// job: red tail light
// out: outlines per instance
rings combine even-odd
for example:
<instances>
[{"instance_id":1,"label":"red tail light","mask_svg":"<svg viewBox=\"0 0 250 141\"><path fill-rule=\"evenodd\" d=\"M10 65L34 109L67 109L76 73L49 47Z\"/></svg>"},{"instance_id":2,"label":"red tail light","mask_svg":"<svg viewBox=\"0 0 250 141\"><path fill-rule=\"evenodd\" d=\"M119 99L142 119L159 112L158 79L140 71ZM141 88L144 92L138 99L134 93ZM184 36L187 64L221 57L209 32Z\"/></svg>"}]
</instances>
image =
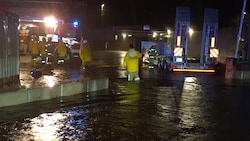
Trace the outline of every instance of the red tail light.
<instances>
[{"instance_id":1,"label":"red tail light","mask_svg":"<svg viewBox=\"0 0 250 141\"><path fill-rule=\"evenodd\" d=\"M172 69L177 69L177 66L171 66Z\"/></svg>"}]
</instances>

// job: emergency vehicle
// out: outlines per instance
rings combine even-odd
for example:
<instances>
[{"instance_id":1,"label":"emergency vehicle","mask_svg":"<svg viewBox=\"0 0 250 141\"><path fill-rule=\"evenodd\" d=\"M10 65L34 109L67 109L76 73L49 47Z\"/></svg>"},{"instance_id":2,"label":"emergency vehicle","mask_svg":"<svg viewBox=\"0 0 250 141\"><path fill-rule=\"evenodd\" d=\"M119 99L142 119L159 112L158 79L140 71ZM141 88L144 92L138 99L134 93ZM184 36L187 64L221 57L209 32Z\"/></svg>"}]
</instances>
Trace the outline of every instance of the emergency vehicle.
<instances>
[{"instance_id":1,"label":"emergency vehicle","mask_svg":"<svg viewBox=\"0 0 250 141\"><path fill-rule=\"evenodd\" d=\"M64 20L60 20L56 19L53 17L42 18L34 17L26 16L28 17L20 17L19 29L20 35L19 33L20 39L20 49L21 53L27 53L28 43L30 40L32 36L33 36L37 37L40 42L44 36L48 42L49 39L51 39L51 45L53 46L53 50L49 52L54 56L56 56L55 51L56 53L56 47L59 41L60 40L64 40L62 41L66 44L68 51L68 56L64 59L68 60L74 57L79 57L80 43L80 32L78 28L78 23L74 22L75 23L65 23Z\"/></svg>"}]
</instances>

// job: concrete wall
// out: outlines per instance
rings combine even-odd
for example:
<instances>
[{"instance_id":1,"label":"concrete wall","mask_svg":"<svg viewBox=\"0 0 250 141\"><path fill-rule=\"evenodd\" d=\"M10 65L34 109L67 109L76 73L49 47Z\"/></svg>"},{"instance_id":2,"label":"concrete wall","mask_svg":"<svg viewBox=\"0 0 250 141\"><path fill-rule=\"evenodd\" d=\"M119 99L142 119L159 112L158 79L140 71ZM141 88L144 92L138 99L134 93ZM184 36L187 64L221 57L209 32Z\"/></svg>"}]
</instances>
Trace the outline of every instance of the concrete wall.
<instances>
[{"instance_id":1,"label":"concrete wall","mask_svg":"<svg viewBox=\"0 0 250 141\"><path fill-rule=\"evenodd\" d=\"M0 93L0 107L10 106L31 102L45 100L56 98L60 97L69 96L86 92L89 92L101 90L108 89L109 85L109 83L108 78L100 78L100 79L85 81L79 82L75 82L57 85L57 86L50 88L49 87L43 88L19 89L21 90L7 92L3 93Z\"/></svg>"}]
</instances>

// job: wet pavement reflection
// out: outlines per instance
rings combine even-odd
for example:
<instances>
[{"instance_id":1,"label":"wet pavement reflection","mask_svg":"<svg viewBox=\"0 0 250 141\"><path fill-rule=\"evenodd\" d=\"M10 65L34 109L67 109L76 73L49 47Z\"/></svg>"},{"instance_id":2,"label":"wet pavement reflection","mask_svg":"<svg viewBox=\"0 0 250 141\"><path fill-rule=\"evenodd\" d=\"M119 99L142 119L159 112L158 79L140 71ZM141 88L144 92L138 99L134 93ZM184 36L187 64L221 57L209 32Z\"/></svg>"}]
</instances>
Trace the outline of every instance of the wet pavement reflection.
<instances>
[{"instance_id":1,"label":"wet pavement reflection","mask_svg":"<svg viewBox=\"0 0 250 141\"><path fill-rule=\"evenodd\" d=\"M126 78L126 71L120 65L123 52L100 52L95 54L97 59L95 62L96 69L93 73L97 76L106 76L110 78L110 88L105 90L49 100L2 108L0 108L1 113L0 122L0 140L29 141L71 141L114 140L167 141L240 141L246 141L250 140L249 134L250 128L250 108L249 81L229 81L224 79L222 75L211 73L171 73L163 70L142 68L140 72L142 79L140 82L127 82ZM69 68L63 68L68 71L58 70L67 73L67 78L71 81L79 79L78 75L82 76L86 75L75 69L71 68L72 72L68 72ZM56 77L59 83L61 81L61 77Z\"/></svg>"}]
</instances>

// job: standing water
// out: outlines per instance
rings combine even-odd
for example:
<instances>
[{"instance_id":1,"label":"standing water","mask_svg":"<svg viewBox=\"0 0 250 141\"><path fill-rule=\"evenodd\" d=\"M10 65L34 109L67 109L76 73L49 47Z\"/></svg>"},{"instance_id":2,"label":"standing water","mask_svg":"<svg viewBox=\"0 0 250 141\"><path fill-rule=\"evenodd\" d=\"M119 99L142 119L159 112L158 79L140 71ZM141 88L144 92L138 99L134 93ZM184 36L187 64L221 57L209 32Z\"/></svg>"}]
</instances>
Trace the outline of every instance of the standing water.
<instances>
[{"instance_id":1,"label":"standing water","mask_svg":"<svg viewBox=\"0 0 250 141\"><path fill-rule=\"evenodd\" d=\"M136 82L127 82L124 76L125 70L110 66L108 67L99 67L96 73L99 75L107 75L110 79L110 88L105 90L49 100L8 107L0 108L1 115L0 120L0 140L7 141L73 141L114 140L163 141L237 141L245 141L250 140L249 134L250 128L250 107L249 82L233 81L226 81L216 74L206 73L171 73L156 69L142 69L140 73L143 80Z\"/></svg>"}]
</instances>

